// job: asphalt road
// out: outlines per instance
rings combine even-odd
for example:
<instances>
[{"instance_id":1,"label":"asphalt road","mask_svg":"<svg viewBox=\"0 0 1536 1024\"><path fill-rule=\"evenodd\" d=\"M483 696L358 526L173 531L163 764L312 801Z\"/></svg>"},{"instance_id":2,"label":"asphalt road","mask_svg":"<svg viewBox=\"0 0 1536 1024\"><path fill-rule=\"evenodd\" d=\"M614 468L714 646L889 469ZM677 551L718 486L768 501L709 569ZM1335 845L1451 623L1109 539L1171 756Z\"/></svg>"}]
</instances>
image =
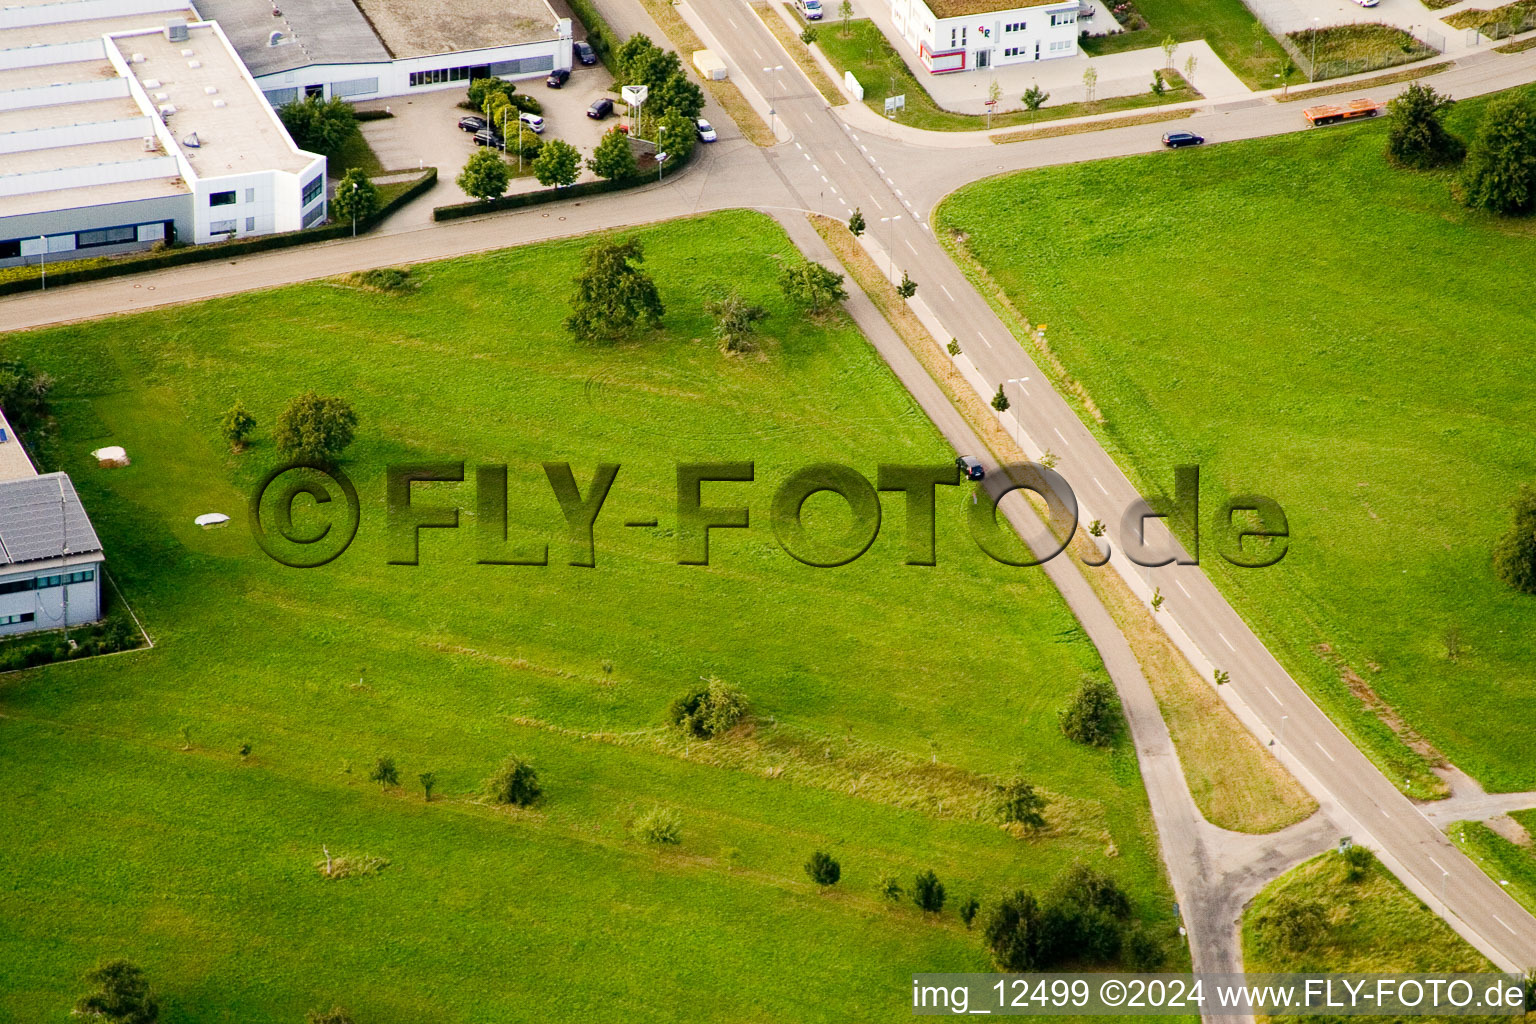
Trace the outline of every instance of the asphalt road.
<instances>
[{"instance_id":1,"label":"asphalt road","mask_svg":"<svg viewBox=\"0 0 1536 1024\"><path fill-rule=\"evenodd\" d=\"M746 4L727 0L692 10L729 55L773 54L735 67L750 92L769 97L792 141L764 152L733 135L710 147L688 172L669 184L587 201L358 238L8 298L0 302L0 331L142 309L380 266L429 260L715 209L753 207L774 212L810 252L821 248L805 238L800 212L816 209L841 218L855 204L863 210L873 234L921 286L921 298L990 382L1031 378L1009 388L1023 430L1039 449L1054 450L1088 517L1116 524L1137 493L935 241L925 219L937 199L963 182L1010 170L1154 151L1165 125L1145 125L1001 146L982 140L966 148L951 137L931 146L859 107L828 108ZM1195 565L1146 570L1127 564L1117 543L1117 568L1167 598L1161 613L1199 649L1192 656L1228 671L1252 729L1285 735L1276 752L1323 804L1325 815L1375 850L1405 883L1506 970L1536 965L1536 921L1446 840L1437 828L1374 767L1306 696ZM1064 563L1049 570L1098 646L1126 701L1175 889L1187 906L1206 898L1213 909L1189 925L1198 968L1231 961L1232 930L1215 908L1222 894L1208 889L1213 866L1232 860L1219 850L1203 853L1186 838L1206 826L1193 809L1160 716L1140 714L1145 680L1117 631L1094 624L1104 610L1070 581L1076 569ZM1300 105L1260 101L1204 113L1181 123L1216 142L1297 130ZM1519 55L1483 54L1433 79L1437 88L1462 97L1536 80L1536 52ZM626 28L660 34L636 4L613 2ZM975 443L934 408L929 411L958 447ZM855 315L873 339L882 327L854 297ZM774 77L762 69L775 64L787 69Z\"/></svg>"}]
</instances>

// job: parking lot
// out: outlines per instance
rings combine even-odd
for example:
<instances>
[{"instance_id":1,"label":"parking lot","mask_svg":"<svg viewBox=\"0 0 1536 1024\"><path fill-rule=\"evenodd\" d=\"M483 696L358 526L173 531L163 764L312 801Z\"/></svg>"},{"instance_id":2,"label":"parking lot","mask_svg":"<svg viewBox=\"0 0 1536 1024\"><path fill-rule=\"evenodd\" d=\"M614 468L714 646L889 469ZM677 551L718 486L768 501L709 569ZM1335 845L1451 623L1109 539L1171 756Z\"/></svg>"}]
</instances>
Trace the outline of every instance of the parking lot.
<instances>
[{"instance_id":1,"label":"parking lot","mask_svg":"<svg viewBox=\"0 0 1536 1024\"><path fill-rule=\"evenodd\" d=\"M465 89L455 88L414 95L359 103L358 110L390 110L391 118L361 122L362 134L386 170L413 169L422 166L437 166L439 175L437 187L400 213L401 217L430 219L431 207L467 201L455 180L476 147L470 134L457 128L459 118L473 112L457 106L466 96ZM517 92L537 99L542 104L545 123L544 140L560 138L576 146L585 157L590 155L604 131L621 122L615 115L599 122L585 116L589 105L601 96L618 97L608 91L612 78L601 64L587 68L577 64L565 85L559 89L548 88L543 77L516 81ZM540 187L533 177L514 178L508 192L531 190ZM582 181L593 177L583 168Z\"/></svg>"}]
</instances>

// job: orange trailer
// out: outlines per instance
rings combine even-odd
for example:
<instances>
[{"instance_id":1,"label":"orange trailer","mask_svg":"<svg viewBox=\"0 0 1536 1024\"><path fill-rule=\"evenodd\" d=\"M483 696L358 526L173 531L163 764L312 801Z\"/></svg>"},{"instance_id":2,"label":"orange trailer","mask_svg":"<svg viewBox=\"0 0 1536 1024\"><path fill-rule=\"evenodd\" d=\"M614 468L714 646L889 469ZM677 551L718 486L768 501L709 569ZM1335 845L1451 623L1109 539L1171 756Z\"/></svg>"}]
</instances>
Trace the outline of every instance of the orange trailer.
<instances>
[{"instance_id":1,"label":"orange trailer","mask_svg":"<svg viewBox=\"0 0 1536 1024\"><path fill-rule=\"evenodd\" d=\"M1360 118L1374 117L1381 113L1383 105L1377 101L1366 98L1360 98L1343 105L1322 105L1305 108L1302 113L1312 126L1320 126Z\"/></svg>"}]
</instances>

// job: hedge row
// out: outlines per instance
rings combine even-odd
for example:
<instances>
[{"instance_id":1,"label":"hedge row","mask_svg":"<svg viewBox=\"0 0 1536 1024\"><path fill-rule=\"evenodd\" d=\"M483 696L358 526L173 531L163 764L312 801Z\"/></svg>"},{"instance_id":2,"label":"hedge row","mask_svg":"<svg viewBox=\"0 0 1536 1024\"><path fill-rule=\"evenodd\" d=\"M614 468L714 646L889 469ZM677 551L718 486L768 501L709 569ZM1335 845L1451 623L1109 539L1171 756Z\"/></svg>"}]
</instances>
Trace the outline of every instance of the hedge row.
<instances>
[{"instance_id":1,"label":"hedge row","mask_svg":"<svg viewBox=\"0 0 1536 1024\"><path fill-rule=\"evenodd\" d=\"M59 270L48 269L47 278L49 285L67 285L206 261L246 255L349 236L353 229L349 221L304 230L217 243L176 247L73 268L64 263ZM384 205L374 217L358 225L359 231L371 229L401 206L432 188L437 180L437 168L427 168L427 173L410 187ZM0 281L0 296L38 290L41 274Z\"/></svg>"},{"instance_id":2,"label":"hedge row","mask_svg":"<svg viewBox=\"0 0 1536 1024\"><path fill-rule=\"evenodd\" d=\"M546 187L535 191L512 194L492 200L479 200L437 207L433 211L433 221L444 221L574 199L618 191L656 183L657 179L650 174L638 174L630 178L590 181L563 187ZM680 173L693 158L691 152L688 157L668 165L667 178ZM695 153L703 143L699 143L694 148Z\"/></svg>"}]
</instances>

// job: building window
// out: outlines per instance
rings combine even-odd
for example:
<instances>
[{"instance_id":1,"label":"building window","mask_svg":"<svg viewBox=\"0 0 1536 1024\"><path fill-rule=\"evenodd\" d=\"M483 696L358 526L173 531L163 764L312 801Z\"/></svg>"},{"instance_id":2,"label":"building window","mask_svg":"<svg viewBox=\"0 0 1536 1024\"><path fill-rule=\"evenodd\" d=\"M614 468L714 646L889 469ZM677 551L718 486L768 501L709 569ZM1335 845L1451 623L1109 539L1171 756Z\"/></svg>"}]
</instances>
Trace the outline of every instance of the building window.
<instances>
[{"instance_id":1,"label":"building window","mask_svg":"<svg viewBox=\"0 0 1536 1024\"><path fill-rule=\"evenodd\" d=\"M317 176L302 187L301 206L306 206L324 192L324 174Z\"/></svg>"},{"instance_id":2,"label":"building window","mask_svg":"<svg viewBox=\"0 0 1536 1024\"><path fill-rule=\"evenodd\" d=\"M960 45L962 48L966 46L967 42L966 37L966 28L963 26L960 30Z\"/></svg>"},{"instance_id":3,"label":"building window","mask_svg":"<svg viewBox=\"0 0 1536 1024\"><path fill-rule=\"evenodd\" d=\"M244 203L254 203L256 200L256 188L245 188Z\"/></svg>"},{"instance_id":4,"label":"building window","mask_svg":"<svg viewBox=\"0 0 1536 1024\"><path fill-rule=\"evenodd\" d=\"M237 200L237 194L234 190L211 193L209 199L209 207L216 207L236 204Z\"/></svg>"},{"instance_id":5,"label":"building window","mask_svg":"<svg viewBox=\"0 0 1536 1024\"><path fill-rule=\"evenodd\" d=\"M951 49L955 48L957 44L958 30L952 26L951 31L951 36L949 44Z\"/></svg>"},{"instance_id":6,"label":"building window","mask_svg":"<svg viewBox=\"0 0 1536 1024\"><path fill-rule=\"evenodd\" d=\"M77 248L84 248L137 242L137 226L125 226L78 232L76 242Z\"/></svg>"},{"instance_id":7,"label":"building window","mask_svg":"<svg viewBox=\"0 0 1536 1024\"><path fill-rule=\"evenodd\" d=\"M13 239L11 240L0 240L0 259L11 258L18 258L21 254L21 239Z\"/></svg>"},{"instance_id":8,"label":"building window","mask_svg":"<svg viewBox=\"0 0 1536 1024\"><path fill-rule=\"evenodd\" d=\"M1022 31L1026 29L1028 23L1022 22L1010 23L1005 25L1004 30L1007 33Z\"/></svg>"},{"instance_id":9,"label":"building window","mask_svg":"<svg viewBox=\"0 0 1536 1024\"><path fill-rule=\"evenodd\" d=\"M1004 57L1011 57L1020 56L1023 48L1019 47L1004 48Z\"/></svg>"},{"instance_id":10,"label":"building window","mask_svg":"<svg viewBox=\"0 0 1536 1024\"><path fill-rule=\"evenodd\" d=\"M1053 13L1050 17L1050 22L1051 26L1071 25L1075 23L1076 19L1075 13Z\"/></svg>"},{"instance_id":11,"label":"building window","mask_svg":"<svg viewBox=\"0 0 1536 1024\"><path fill-rule=\"evenodd\" d=\"M250 232L254 232L256 229L255 217L247 217L245 220L245 231Z\"/></svg>"},{"instance_id":12,"label":"building window","mask_svg":"<svg viewBox=\"0 0 1536 1024\"><path fill-rule=\"evenodd\" d=\"M415 87L425 85L446 83L469 80L471 76L471 69L469 66L445 68L409 73L409 87Z\"/></svg>"},{"instance_id":13,"label":"building window","mask_svg":"<svg viewBox=\"0 0 1536 1024\"><path fill-rule=\"evenodd\" d=\"M210 222L209 228L210 234L231 234L235 232L237 228L237 221L233 219Z\"/></svg>"},{"instance_id":14,"label":"building window","mask_svg":"<svg viewBox=\"0 0 1536 1024\"><path fill-rule=\"evenodd\" d=\"M1065 40L1063 41L1054 41L1050 43L1050 50L1055 51L1061 51L1071 49L1074 45L1074 40Z\"/></svg>"},{"instance_id":15,"label":"building window","mask_svg":"<svg viewBox=\"0 0 1536 1024\"><path fill-rule=\"evenodd\" d=\"M16 593L55 587L70 583L90 582L94 580L94 570L85 570L64 574L30 578L0 582L0 594Z\"/></svg>"},{"instance_id":16,"label":"building window","mask_svg":"<svg viewBox=\"0 0 1536 1024\"><path fill-rule=\"evenodd\" d=\"M0 626L33 622L35 619L35 612L27 612L18 614L0 617Z\"/></svg>"}]
</instances>

